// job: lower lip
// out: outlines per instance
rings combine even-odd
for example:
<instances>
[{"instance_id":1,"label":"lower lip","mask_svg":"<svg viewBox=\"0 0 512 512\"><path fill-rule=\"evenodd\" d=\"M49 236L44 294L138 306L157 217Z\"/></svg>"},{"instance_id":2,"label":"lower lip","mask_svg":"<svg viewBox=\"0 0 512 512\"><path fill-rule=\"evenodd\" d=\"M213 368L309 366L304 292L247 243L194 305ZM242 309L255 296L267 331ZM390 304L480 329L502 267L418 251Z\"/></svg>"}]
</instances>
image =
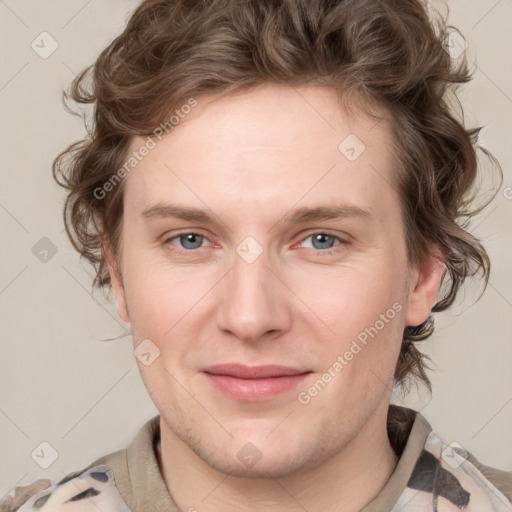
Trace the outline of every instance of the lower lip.
<instances>
[{"instance_id":1,"label":"lower lip","mask_svg":"<svg viewBox=\"0 0 512 512\"><path fill-rule=\"evenodd\" d=\"M293 390L307 375L306 373L302 374L287 376L257 379L244 379L222 375L216 375L204 373L213 387L232 399L248 401L262 401L271 399L286 392Z\"/></svg>"}]
</instances>

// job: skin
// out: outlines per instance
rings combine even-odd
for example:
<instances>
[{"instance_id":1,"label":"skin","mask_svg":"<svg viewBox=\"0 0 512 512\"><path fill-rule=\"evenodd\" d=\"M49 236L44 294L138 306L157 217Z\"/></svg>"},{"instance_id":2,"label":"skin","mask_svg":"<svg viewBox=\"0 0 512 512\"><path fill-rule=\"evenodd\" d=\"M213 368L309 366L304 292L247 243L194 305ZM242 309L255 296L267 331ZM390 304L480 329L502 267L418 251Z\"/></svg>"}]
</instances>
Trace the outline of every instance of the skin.
<instances>
[{"instance_id":1,"label":"skin","mask_svg":"<svg viewBox=\"0 0 512 512\"><path fill-rule=\"evenodd\" d=\"M200 97L198 106L126 176L120 261L106 249L120 317L131 322L134 346L149 338L161 353L148 367L137 361L143 381L161 416L161 443L157 446L161 470L170 493L181 510L219 511L271 510L358 511L379 493L398 462L387 437L386 416L404 326L423 323L435 302L443 265L432 255L417 266L408 265L398 194L392 184L396 167L390 147L390 127L385 120L377 123L357 110L350 116L331 90L314 87L296 88L267 84L247 93ZM206 366L225 363L252 365L280 364L310 371L298 388L259 403L232 399L214 389L201 370ZM365 329L371 326L397 302L401 309L307 405L298 402L297 393L309 389ZM367 210L368 216L351 215L292 224L287 218L296 208L332 206L340 204ZM159 202L207 210L217 224L141 214ZM366 145L366 150L351 163L337 147L352 132ZM235 251L248 235L255 239L263 252L250 264ZM251 466L243 465L236 453L250 441L262 457ZM193 248L177 234L197 232L199 248ZM318 249L311 235L327 231L330 235ZM133 139L132 150L139 148L144 139Z\"/></svg>"}]
</instances>

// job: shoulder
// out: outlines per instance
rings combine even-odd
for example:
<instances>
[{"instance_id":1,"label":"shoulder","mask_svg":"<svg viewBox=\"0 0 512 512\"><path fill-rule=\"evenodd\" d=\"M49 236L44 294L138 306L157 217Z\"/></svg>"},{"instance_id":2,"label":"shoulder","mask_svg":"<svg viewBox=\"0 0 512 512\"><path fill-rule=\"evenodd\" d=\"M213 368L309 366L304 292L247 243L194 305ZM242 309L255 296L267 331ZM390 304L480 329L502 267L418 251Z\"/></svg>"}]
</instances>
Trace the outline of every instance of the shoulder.
<instances>
[{"instance_id":1,"label":"shoulder","mask_svg":"<svg viewBox=\"0 0 512 512\"><path fill-rule=\"evenodd\" d=\"M51 481L48 479L40 479L28 485L24 486L18 486L13 489L10 494L3 496L0 500L0 512L13 512L15 511L32 496L51 486Z\"/></svg>"},{"instance_id":2,"label":"shoulder","mask_svg":"<svg viewBox=\"0 0 512 512\"><path fill-rule=\"evenodd\" d=\"M476 459L472 454L467 452L465 453L461 450L455 449L458 453L473 465L485 479L491 483L495 487L512 503L512 471L507 471L491 467L483 464Z\"/></svg>"},{"instance_id":3,"label":"shoulder","mask_svg":"<svg viewBox=\"0 0 512 512\"><path fill-rule=\"evenodd\" d=\"M53 485L48 479L40 479L26 486L16 487L14 491L0 500L0 512L29 512L33 511L46 512L65 512L79 509L75 507L80 503L80 510L84 512L101 510L103 512L131 512L118 491L115 481L113 470L106 464L93 464L84 469L69 474Z\"/></svg>"},{"instance_id":4,"label":"shoulder","mask_svg":"<svg viewBox=\"0 0 512 512\"><path fill-rule=\"evenodd\" d=\"M448 445L435 433L426 419L418 412L395 406L388 416L388 432L393 447L400 456L399 465L402 469L402 483L398 487L400 494L394 504L393 511L412 512L437 510L443 512L450 510L463 510L470 512L512 511L512 472L494 468L483 464L474 456L456 443ZM405 451L401 449L405 443Z\"/></svg>"},{"instance_id":5,"label":"shoulder","mask_svg":"<svg viewBox=\"0 0 512 512\"><path fill-rule=\"evenodd\" d=\"M151 459L154 439L159 432L159 416L157 415L146 422L139 431L128 447L109 453L98 458L81 470L70 473L54 484L48 479L40 479L26 486L18 486L9 494L0 498L0 512L29 512L33 511L44 512L90 512L131 512L127 500L134 507L133 488L130 471L128 464L129 453L131 453L132 471L136 471L141 462L145 464Z\"/></svg>"},{"instance_id":6,"label":"shoulder","mask_svg":"<svg viewBox=\"0 0 512 512\"><path fill-rule=\"evenodd\" d=\"M471 454L458 446L445 445L435 433L431 432L415 465L405 491L401 498L400 504L404 504L404 512L410 511L407 505L414 497L411 510L430 510L427 505L432 499L438 503L440 511L451 510L455 507L471 512L512 511L512 473L483 465Z\"/></svg>"}]
</instances>

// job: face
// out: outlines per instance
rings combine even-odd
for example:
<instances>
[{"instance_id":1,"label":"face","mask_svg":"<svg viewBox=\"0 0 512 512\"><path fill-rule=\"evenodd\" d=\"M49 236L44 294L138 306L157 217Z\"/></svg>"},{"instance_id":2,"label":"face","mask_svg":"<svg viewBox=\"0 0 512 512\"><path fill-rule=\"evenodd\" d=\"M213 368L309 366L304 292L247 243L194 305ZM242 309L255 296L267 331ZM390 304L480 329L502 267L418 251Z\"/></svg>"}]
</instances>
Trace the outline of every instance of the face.
<instances>
[{"instance_id":1,"label":"face","mask_svg":"<svg viewBox=\"0 0 512 512\"><path fill-rule=\"evenodd\" d=\"M338 452L363 433L377 413L385 418L404 327L425 321L435 298L437 267L431 262L415 269L408 266L399 199L395 188L389 124L344 111L332 91L313 87L298 89L268 84L245 94L199 98L197 106L139 162L125 179L121 261L111 272L121 317L131 323L134 345L146 354L144 362L138 361L143 381L162 418L167 434L180 439L210 466L235 475L258 476L269 474L280 476L312 468ZM134 139L131 152L142 146L146 139Z\"/></svg>"}]
</instances>

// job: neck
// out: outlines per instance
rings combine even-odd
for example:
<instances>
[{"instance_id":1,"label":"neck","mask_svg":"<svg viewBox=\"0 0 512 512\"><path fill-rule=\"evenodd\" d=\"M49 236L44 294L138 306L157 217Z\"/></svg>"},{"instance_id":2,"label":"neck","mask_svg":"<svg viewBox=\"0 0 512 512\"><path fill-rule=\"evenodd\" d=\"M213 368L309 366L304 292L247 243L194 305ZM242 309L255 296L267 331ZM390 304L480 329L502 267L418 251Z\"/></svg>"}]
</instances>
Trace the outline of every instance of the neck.
<instances>
[{"instance_id":1,"label":"neck","mask_svg":"<svg viewBox=\"0 0 512 512\"><path fill-rule=\"evenodd\" d=\"M218 512L273 511L277 509L287 512L319 511L332 512L358 512L377 496L388 480L396 466L398 458L389 442L386 427L387 408L384 414L375 415L349 444L333 456L312 469L277 479L273 478L248 479L226 475L209 466L167 428L161 418L160 423L161 440L158 444L157 449L161 472L171 495L180 509L185 511Z\"/></svg>"}]
</instances>

